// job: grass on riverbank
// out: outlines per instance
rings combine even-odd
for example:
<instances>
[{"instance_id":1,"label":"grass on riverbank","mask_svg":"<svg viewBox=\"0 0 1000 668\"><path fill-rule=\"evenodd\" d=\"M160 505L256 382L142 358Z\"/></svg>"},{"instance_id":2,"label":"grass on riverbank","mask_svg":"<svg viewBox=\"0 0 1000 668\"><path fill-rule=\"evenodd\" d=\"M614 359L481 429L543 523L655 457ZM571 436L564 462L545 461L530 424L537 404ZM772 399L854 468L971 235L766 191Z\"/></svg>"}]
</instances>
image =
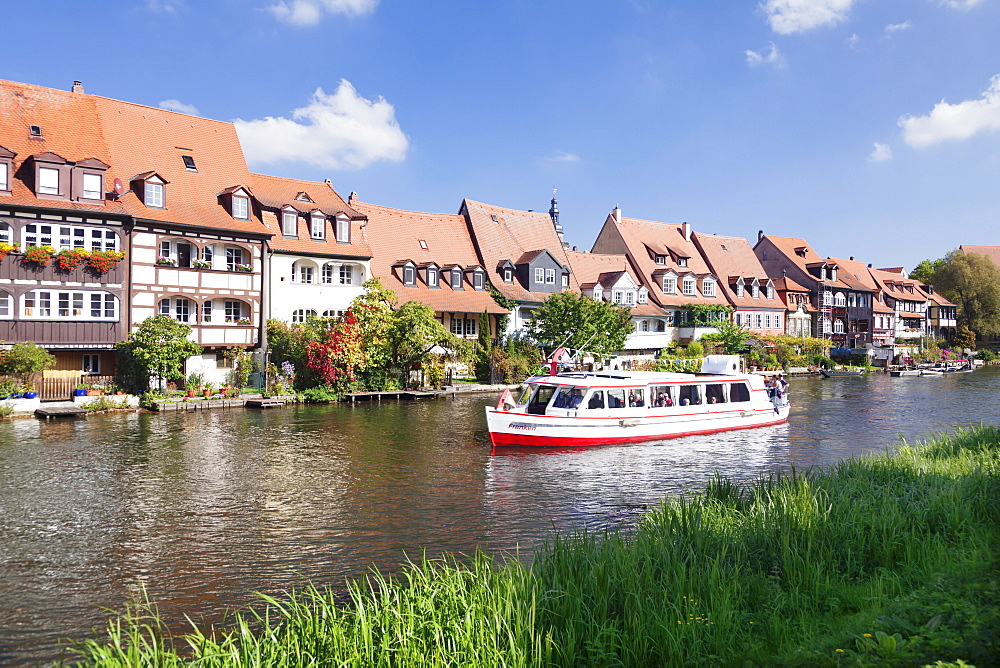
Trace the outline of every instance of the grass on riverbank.
<instances>
[{"instance_id":1,"label":"grass on riverbank","mask_svg":"<svg viewBox=\"0 0 1000 668\"><path fill-rule=\"evenodd\" d=\"M226 633L198 628L178 639L165 638L158 620L137 610L110 625L107 636L86 641L78 649L84 663L104 666L177 665L193 661L209 666L260 665L453 666L612 665L920 665L961 660L978 666L993 665L1000 653L1000 590L996 577L1000 544L1000 429L988 427L966 430L892 453L844 461L829 470L765 478L746 486L716 477L703 493L667 500L644 518L638 530L557 535L528 568L478 555L465 564L443 559L415 565L392 580L376 575L351 585L346 599L311 587L279 599L264 597L260 610L241 613Z\"/></svg>"}]
</instances>

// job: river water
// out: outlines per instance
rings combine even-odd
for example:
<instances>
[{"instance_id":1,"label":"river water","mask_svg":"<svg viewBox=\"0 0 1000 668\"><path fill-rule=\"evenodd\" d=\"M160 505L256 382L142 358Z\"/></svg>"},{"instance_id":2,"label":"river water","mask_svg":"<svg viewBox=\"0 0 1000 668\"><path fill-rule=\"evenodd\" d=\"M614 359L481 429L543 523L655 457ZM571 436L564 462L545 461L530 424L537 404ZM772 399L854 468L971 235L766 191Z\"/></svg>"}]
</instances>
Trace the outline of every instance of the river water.
<instances>
[{"instance_id":1,"label":"river water","mask_svg":"<svg viewBox=\"0 0 1000 668\"><path fill-rule=\"evenodd\" d=\"M184 615L209 623L250 601L248 591L277 593L308 580L337 588L375 565L386 573L422 554L518 553L525 561L551 531L629 522L666 495L701 488L716 470L744 481L765 472L829 465L845 457L890 448L963 425L1000 423L1000 367L970 373L926 378L855 377L791 379L792 413L787 425L644 444L577 450L491 452L482 408L497 399L483 394L435 401L292 407L267 411L234 410L163 414L118 414L49 422L27 419L0 422L0 665L33 664L67 656L65 639L86 637L144 587L172 628L184 630Z\"/></svg>"}]
</instances>

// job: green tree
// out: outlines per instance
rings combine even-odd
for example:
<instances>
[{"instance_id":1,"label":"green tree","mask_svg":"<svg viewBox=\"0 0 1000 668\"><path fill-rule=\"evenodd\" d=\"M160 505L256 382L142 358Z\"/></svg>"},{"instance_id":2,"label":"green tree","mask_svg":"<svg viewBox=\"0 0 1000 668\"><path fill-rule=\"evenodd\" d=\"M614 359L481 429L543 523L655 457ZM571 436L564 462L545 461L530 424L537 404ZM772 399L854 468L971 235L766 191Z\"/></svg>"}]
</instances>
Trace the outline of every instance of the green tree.
<instances>
[{"instance_id":1,"label":"green tree","mask_svg":"<svg viewBox=\"0 0 1000 668\"><path fill-rule=\"evenodd\" d=\"M964 252L956 249L947 254L941 265L934 273L934 288L957 305L959 323L980 336L992 335L1000 333L1000 268L988 257L980 254Z\"/></svg>"},{"instance_id":2,"label":"green tree","mask_svg":"<svg viewBox=\"0 0 1000 668\"><path fill-rule=\"evenodd\" d=\"M634 329L629 309L609 302L595 300L581 293L565 291L550 296L535 313L528 327L533 337L541 343L552 346L562 345L569 348L580 349L600 354L608 354L623 349L626 338Z\"/></svg>"},{"instance_id":3,"label":"green tree","mask_svg":"<svg viewBox=\"0 0 1000 668\"><path fill-rule=\"evenodd\" d=\"M48 351L32 342L19 342L12 345L10 349L4 352L0 352L0 374L4 374L18 377L22 384L30 384L31 376L46 369L51 368L55 363L55 358Z\"/></svg>"},{"instance_id":4,"label":"green tree","mask_svg":"<svg viewBox=\"0 0 1000 668\"><path fill-rule=\"evenodd\" d=\"M939 259L931 261L925 259L918 264L909 274L909 278L926 285L936 285L935 276L937 271L944 263L944 259Z\"/></svg>"},{"instance_id":5,"label":"green tree","mask_svg":"<svg viewBox=\"0 0 1000 668\"><path fill-rule=\"evenodd\" d=\"M146 319L126 340L115 344L119 354L119 369L123 374L135 378L136 390L147 390L153 381L162 392L167 380L183 376L183 365L185 358L202 353L202 347L188 338L192 330L190 326L163 315L157 315Z\"/></svg>"},{"instance_id":6,"label":"green tree","mask_svg":"<svg viewBox=\"0 0 1000 668\"><path fill-rule=\"evenodd\" d=\"M728 319L717 322L716 327L717 331L702 336L700 340L719 342L725 354L734 355L743 353L748 347L748 342L757 338L749 329Z\"/></svg>"},{"instance_id":7,"label":"green tree","mask_svg":"<svg viewBox=\"0 0 1000 668\"><path fill-rule=\"evenodd\" d=\"M476 352L475 369L475 375L478 381L485 383L490 382L491 371L492 345L489 314L484 310L479 319L479 325L478 344Z\"/></svg>"},{"instance_id":8,"label":"green tree","mask_svg":"<svg viewBox=\"0 0 1000 668\"><path fill-rule=\"evenodd\" d=\"M386 334L385 342L390 367L403 370L404 375L410 368L428 363L433 353L441 354L441 349L452 352L457 357L463 356L468 346L464 340L451 333L435 318L433 309L425 304L414 301L410 301L398 308L392 315Z\"/></svg>"}]
</instances>

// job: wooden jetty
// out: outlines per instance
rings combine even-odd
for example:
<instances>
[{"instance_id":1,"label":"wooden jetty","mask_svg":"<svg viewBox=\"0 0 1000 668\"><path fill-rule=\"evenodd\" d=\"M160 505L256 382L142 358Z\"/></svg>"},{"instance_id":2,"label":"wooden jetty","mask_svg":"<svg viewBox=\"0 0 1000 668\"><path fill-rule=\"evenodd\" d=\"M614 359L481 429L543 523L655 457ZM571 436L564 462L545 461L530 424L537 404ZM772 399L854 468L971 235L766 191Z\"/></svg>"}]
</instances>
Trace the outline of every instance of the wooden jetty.
<instances>
[{"instance_id":1,"label":"wooden jetty","mask_svg":"<svg viewBox=\"0 0 1000 668\"><path fill-rule=\"evenodd\" d=\"M359 401L375 401L380 402L384 399L398 401L402 399L411 400L430 398L436 398L443 393L436 391L404 390L398 390L394 391L364 392L347 393L344 398L352 403Z\"/></svg>"},{"instance_id":2,"label":"wooden jetty","mask_svg":"<svg viewBox=\"0 0 1000 668\"><path fill-rule=\"evenodd\" d=\"M50 406L52 407L40 408L35 410L36 417L48 420L53 418L68 417L77 417L84 416L89 412L85 409L78 406Z\"/></svg>"},{"instance_id":3,"label":"wooden jetty","mask_svg":"<svg viewBox=\"0 0 1000 668\"><path fill-rule=\"evenodd\" d=\"M285 405L285 401L277 398L251 398L246 400L245 401L244 406L247 408L256 408L260 409L277 407L281 407Z\"/></svg>"}]
</instances>

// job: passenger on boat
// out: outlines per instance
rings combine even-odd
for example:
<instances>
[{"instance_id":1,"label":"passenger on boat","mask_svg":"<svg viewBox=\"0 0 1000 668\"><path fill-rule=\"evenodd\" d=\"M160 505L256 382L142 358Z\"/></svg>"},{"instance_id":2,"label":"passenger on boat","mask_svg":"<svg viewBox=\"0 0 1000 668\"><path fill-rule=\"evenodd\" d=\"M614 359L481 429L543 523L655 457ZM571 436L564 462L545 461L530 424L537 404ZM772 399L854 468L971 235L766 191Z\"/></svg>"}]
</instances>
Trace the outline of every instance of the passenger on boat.
<instances>
[{"instance_id":1,"label":"passenger on boat","mask_svg":"<svg viewBox=\"0 0 1000 668\"><path fill-rule=\"evenodd\" d=\"M577 408L582 401L583 397L582 391L578 388L574 389L570 398L569 397L567 408Z\"/></svg>"},{"instance_id":2,"label":"passenger on boat","mask_svg":"<svg viewBox=\"0 0 1000 668\"><path fill-rule=\"evenodd\" d=\"M681 400L681 404L682 406L686 406L690 404L690 403L689 399L685 398L684 398L682 399Z\"/></svg>"}]
</instances>

